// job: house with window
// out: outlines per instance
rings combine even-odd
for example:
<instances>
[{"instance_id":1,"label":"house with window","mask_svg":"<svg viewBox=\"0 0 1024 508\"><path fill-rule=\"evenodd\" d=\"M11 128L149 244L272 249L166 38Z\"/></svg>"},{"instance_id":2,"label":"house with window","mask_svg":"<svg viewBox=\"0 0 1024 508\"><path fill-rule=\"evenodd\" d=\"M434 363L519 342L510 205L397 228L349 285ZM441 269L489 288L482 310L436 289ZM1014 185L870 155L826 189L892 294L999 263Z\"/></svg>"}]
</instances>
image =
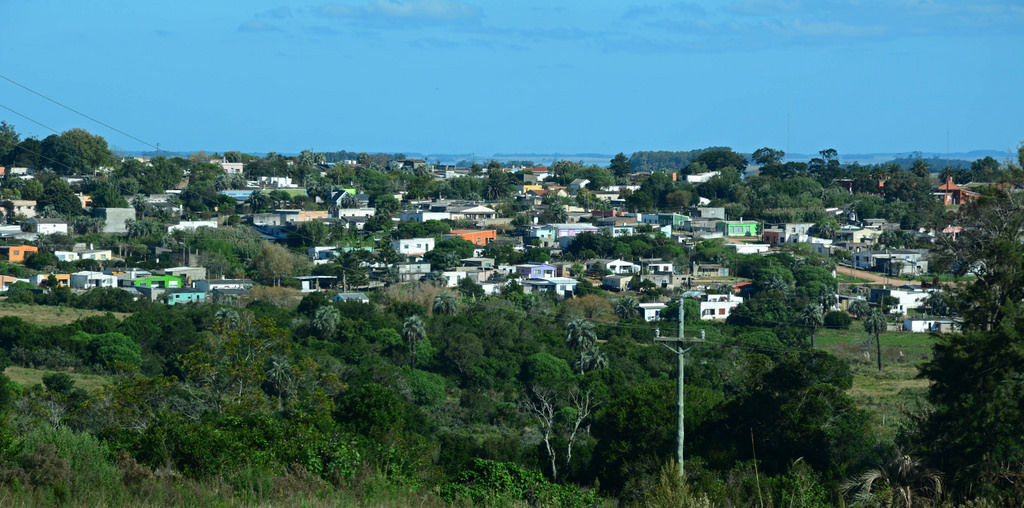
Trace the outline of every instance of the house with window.
<instances>
[{"instance_id":1,"label":"house with window","mask_svg":"<svg viewBox=\"0 0 1024 508\"><path fill-rule=\"evenodd\" d=\"M854 253L852 259L853 265L860 269L877 271L891 275L919 275L928 272L928 251L924 249L892 249L888 250L873 250Z\"/></svg>"},{"instance_id":2,"label":"house with window","mask_svg":"<svg viewBox=\"0 0 1024 508\"><path fill-rule=\"evenodd\" d=\"M163 297L167 304L168 305L173 305L187 303L200 303L205 302L206 297L206 293L194 288L182 288L180 289L170 289L164 292Z\"/></svg>"},{"instance_id":3,"label":"house with window","mask_svg":"<svg viewBox=\"0 0 1024 508\"><path fill-rule=\"evenodd\" d=\"M480 246L484 246L497 238L497 230L492 230L455 229L444 235L444 238L460 238L469 241L475 245Z\"/></svg>"},{"instance_id":4,"label":"house with window","mask_svg":"<svg viewBox=\"0 0 1024 508\"><path fill-rule=\"evenodd\" d=\"M68 235L68 223L62 219L42 218L35 217L24 222L28 231L39 234L61 234Z\"/></svg>"},{"instance_id":5,"label":"house with window","mask_svg":"<svg viewBox=\"0 0 1024 508\"><path fill-rule=\"evenodd\" d=\"M448 208L452 220L463 220L480 221L489 219L493 219L497 217L497 212L491 208L481 205L472 205L468 206L454 206Z\"/></svg>"},{"instance_id":6,"label":"house with window","mask_svg":"<svg viewBox=\"0 0 1024 508\"><path fill-rule=\"evenodd\" d=\"M70 282L70 274L37 274L29 277L28 282L36 286L42 286L48 284L50 276L54 278L58 286L68 287Z\"/></svg>"},{"instance_id":7,"label":"house with window","mask_svg":"<svg viewBox=\"0 0 1024 508\"><path fill-rule=\"evenodd\" d=\"M396 240L391 243L392 247L399 253L408 256L417 256L422 255L434 249L435 245L435 238L412 238L408 239Z\"/></svg>"},{"instance_id":8,"label":"house with window","mask_svg":"<svg viewBox=\"0 0 1024 508\"><path fill-rule=\"evenodd\" d=\"M0 205L1 206L6 209L9 218L13 219L20 216L26 219L30 219L35 217L37 212L37 202L34 200L25 200L14 199L3 201Z\"/></svg>"},{"instance_id":9,"label":"house with window","mask_svg":"<svg viewBox=\"0 0 1024 508\"><path fill-rule=\"evenodd\" d=\"M11 262L24 262L28 255L38 253L38 247L27 245L15 245L13 246L8 246L0 247L0 252L3 252Z\"/></svg>"},{"instance_id":10,"label":"house with window","mask_svg":"<svg viewBox=\"0 0 1024 508\"><path fill-rule=\"evenodd\" d=\"M947 177L946 182L938 187L932 194L945 205L957 205L969 203L977 199L981 194L971 191L954 183L952 177Z\"/></svg>"},{"instance_id":11,"label":"house with window","mask_svg":"<svg viewBox=\"0 0 1024 508\"><path fill-rule=\"evenodd\" d=\"M668 306L664 303L640 303L639 306L641 310L643 318L649 322L663 319L662 318L661 312Z\"/></svg>"},{"instance_id":12,"label":"house with window","mask_svg":"<svg viewBox=\"0 0 1024 508\"><path fill-rule=\"evenodd\" d=\"M170 289L175 289L180 288L183 286L181 278L168 275L154 275L149 277L137 278L132 281L132 286L137 288L142 287L156 287Z\"/></svg>"},{"instance_id":13,"label":"house with window","mask_svg":"<svg viewBox=\"0 0 1024 508\"><path fill-rule=\"evenodd\" d=\"M193 283L194 287L204 292L211 292L219 290L247 290L253 286L254 282L248 279L212 279L210 280L198 280Z\"/></svg>"},{"instance_id":14,"label":"house with window","mask_svg":"<svg viewBox=\"0 0 1024 508\"><path fill-rule=\"evenodd\" d=\"M871 288L868 298L869 303L875 303L884 302L883 298L887 297L892 298L891 303L890 312L901 315L905 314L911 309L915 309L924 305L931 294L927 291L904 289Z\"/></svg>"},{"instance_id":15,"label":"house with window","mask_svg":"<svg viewBox=\"0 0 1024 508\"><path fill-rule=\"evenodd\" d=\"M619 259L615 260L608 260L603 262L606 269L617 275L630 274L635 274L641 272L641 266L637 264L627 261Z\"/></svg>"},{"instance_id":16,"label":"house with window","mask_svg":"<svg viewBox=\"0 0 1024 508\"><path fill-rule=\"evenodd\" d=\"M13 284L20 282L31 283L26 279L22 279L11 276L4 275L0 275L0 292L4 292L8 291Z\"/></svg>"},{"instance_id":17,"label":"house with window","mask_svg":"<svg viewBox=\"0 0 1024 508\"><path fill-rule=\"evenodd\" d=\"M693 262L691 269L691 273L694 277L701 278L729 277L729 268L720 264L712 263L701 263Z\"/></svg>"},{"instance_id":18,"label":"house with window","mask_svg":"<svg viewBox=\"0 0 1024 508\"><path fill-rule=\"evenodd\" d=\"M118 278L114 275L101 272L91 271L81 271L70 274L69 284L72 288L79 289L89 289L99 287L118 287Z\"/></svg>"},{"instance_id":19,"label":"house with window","mask_svg":"<svg viewBox=\"0 0 1024 508\"><path fill-rule=\"evenodd\" d=\"M578 283L577 279L562 277L550 277L543 279L527 279L520 282L525 293L530 294L539 294L544 293L553 294L562 297L572 297L575 293L576 287Z\"/></svg>"},{"instance_id":20,"label":"house with window","mask_svg":"<svg viewBox=\"0 0 1024 508\"><path fill-rule=\"evenodd\" d=\"M430 263L426 262L407 262L403 263L398 263L394 266L397 267L399 282L411 282L423 280L431 273Z\"/></svg>"},{"instance_id":21,"label":"house with window","mask_svg":"<svg viewBox=\"0 0 1024 508\"><path fill-rule=\"evenodd\" d=\"M738 236L759 236L759 223L755 221L741 219L733 221L717 221L715 224L716 231L720 232L727 236L737 237Z\"/></svg>"},{"instance_id":22,"label":"house with window","mask_svg":"<svg viewBox=\"0 0 1024 508\"><path fill-rule=\"evenodd\" d=\"M633 275L607 275L602 278L602 287L613 291L620 292L625 291L629 289L629 284L633 277Z\"/></svg>"},{"instance_id":23,"label":"house with window","mask_svg":"<svg viewBox=\"0 0 1024 508\"><path fill-rule=\"evenodd\" d=\"M444 211L414 210L409 211L399 211L399 218L401 222L413 222L420 223L432 220L436 220L438 221L451 219L451 213Z\"/></svg>"},{"instance_id":24,"label":"house with window","mask_svg":"<svg viewBox=\"0 0 1024 508\"><path fill-rule=\"evenodd\" d=\"M555 266L545 263L526 263L526 264L515 265L515 270L522 279L535 279L555 277L557 269Z\"/></svg>"},{"instance_id":25,"label":"house with window","mask_svg":"<svg viewBox=\"0 0 1024 508\"><path fill-rule=\"evenodd\" d=\"M704 296L703 300L699 303L701 320L715 320L719 321L727 319L731 313L739 304L743 302L743 298L732 294L710 294Z\"/></svg>"}]
</instances>

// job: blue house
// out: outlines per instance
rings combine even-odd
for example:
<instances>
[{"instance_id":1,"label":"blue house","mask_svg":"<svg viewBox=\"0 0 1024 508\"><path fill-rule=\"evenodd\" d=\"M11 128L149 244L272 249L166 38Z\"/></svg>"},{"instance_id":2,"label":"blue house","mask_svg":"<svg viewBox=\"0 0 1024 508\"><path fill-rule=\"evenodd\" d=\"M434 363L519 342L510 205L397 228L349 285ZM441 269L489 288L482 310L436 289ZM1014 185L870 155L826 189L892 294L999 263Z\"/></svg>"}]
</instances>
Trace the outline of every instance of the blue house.
<instances>
[{"instance_id":1,"label":"blue house","mask_svg":"<svg viewBox=\"0 0 1024 508\"><path fill-rule=\"evenodd\" d=\"M180 303L200 303L205 302L206 293L200 290L192 288L185 288L181 289L172 289L165 292L164 297L168 305L174 305Z\"/></svg>"}]
</instances>

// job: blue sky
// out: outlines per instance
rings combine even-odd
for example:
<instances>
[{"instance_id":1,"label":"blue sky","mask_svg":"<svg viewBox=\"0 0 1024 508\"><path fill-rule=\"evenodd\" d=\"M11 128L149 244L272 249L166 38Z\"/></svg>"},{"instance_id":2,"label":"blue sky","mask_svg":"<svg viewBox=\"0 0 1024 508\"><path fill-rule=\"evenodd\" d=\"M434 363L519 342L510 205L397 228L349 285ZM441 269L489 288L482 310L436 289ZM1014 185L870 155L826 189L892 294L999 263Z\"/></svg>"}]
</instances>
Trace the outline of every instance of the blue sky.
<instances>
[{"instance_id":1,"label":"blue sky","mask_svg":"<svg viewBox=\"0 0 1024 508\"><path fill-rule=\"evenodd\" d=\"M630 153L636 150L682 150L722 144L746 152L766 145L800 154L833 147L842 153L905 152L944 153L949 150L1014 149L1024 136L1024 4L1014 0L746 0L691 2L537 1L357 0L333 2L145 2L112 0L90 3L50 0L0 0L5 42L0 48L0 74L147 142L168 150L283 152L344 150L431 153ZM59 131L79 126L101 135L120 150L147 150L147 146L68 111L1 79L0 104ZM25 134L44 137L52 132L0 107L0 116Z\"/></svg>"}]
</instances>

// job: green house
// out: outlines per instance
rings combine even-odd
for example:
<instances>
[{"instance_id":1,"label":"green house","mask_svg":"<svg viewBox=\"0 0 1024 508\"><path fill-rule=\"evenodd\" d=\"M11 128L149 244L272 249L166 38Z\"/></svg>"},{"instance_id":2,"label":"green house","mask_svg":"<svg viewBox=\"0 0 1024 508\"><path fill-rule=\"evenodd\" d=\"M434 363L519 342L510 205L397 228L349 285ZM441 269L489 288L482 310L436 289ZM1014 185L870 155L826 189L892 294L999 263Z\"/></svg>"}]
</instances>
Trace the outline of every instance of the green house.
<instances>
[{"instance_id":1,"label":"green house","mask_svg":"<svg viewBox=\"0 0 1024 508\"><path fill-rule=\"evenodd\" d=\"M720 221L716 223L716 230L727 236L758 236L759 232L759 225L758 221L740 220L738 221Z\"/></svg>"},{"instance_id":2,"label":"green house","mask_svg":"<svg viewBox=\"0 0 1024 508\"><path fill-rule=\"evenodd\" d=\"M170 289L178 289L183 287L182 279L178 277L167 275L160 276L153 276L142 278L133 279L133 286L138 287L163 288Z\"/></svg>"}]
</instances>

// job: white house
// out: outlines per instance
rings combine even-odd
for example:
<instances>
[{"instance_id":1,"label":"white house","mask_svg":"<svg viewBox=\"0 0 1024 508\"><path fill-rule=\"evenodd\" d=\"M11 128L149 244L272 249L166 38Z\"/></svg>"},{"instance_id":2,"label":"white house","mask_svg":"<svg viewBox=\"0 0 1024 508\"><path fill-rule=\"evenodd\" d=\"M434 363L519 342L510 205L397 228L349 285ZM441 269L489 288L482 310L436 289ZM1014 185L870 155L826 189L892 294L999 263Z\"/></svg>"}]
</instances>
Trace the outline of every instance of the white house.
<instances>
[{"instance_id":1,"label":"white house","mask_svg":"<svg viewBox=\"0 0 1024 508\"><path fill-rule=\"evenodd\" d=\"M89 289L99 287L118 287L118 279L115 275L107 274L102 272L88 271L82 271L70 274L69 284L72 288L81 289Z\"/></svg>"},{"instance_id":2,"label":"white house","mask_svg":"<svg viewBox=\"0 0 1024 508\"><path fill-rule=\"evenodd\" d=\"M194 231L202 227L217 228L218 224L217 220L197 220L195 221L179 221L178 223L167 226L167 233L170 233L176 230L189 231Z\"/></svg>"},{"instance_id":3,"label":"white house","mask_svg":"<svg viewBox=\"0 0 1024 508\"><path fill-rule=\"evenodd\" d=\"M661 312L668 306L664 303L640 303L639 306L643 314L644 319L649 322L662 319Z\"/></svg>"},{"instance_id":4,"label":"white house","mask_svg":"<svg viewBox=\"0 0 1024 508\"><path fill-rule=\"evenodd\" d=\"M915 309L924 305L930 295L930 292L916 290L888 289L874 288L870 290L868 301L873 302L878 302L883 296L888 296L896 299L897 301L893 307L893 312L897 312L900 314L906 314L909 309Z\"/></svg>"},{"instance_id":5,"label":"white house","mask_svg":"<svg viewBox=\"0 0 1024 508\"><path fill-rule=\"evenodd\" d=\"M605 263L605 268L618 275L639 273L641 269L641 266L631 262L622 260L612 260Z\"/></svg>"},{"instance_id":6,"label":"white house","mask_svg":"<svg viewBox=\"0 0 1024 508\"><path fill-rule=\"evenodd\" d=\"M396 240L390 243L394 249L401 254L409 256L414 255L421 255L434 249L435 243L435 238L413 238L409 239Z\"/></svg>"},{"instance_id":7,"label":"white house","mask_svg":"<svg viewBox=\"0 0 1024 508\"><path fill-rule=\"evenodd\" d=\"M66 235L68 232L68 226L67 222L61 219L39 218L33 218L25 221L25 223L30 231L39 234L62 234Z\"/></svg>"},{"instance_id":8,"label":"white house","mask_svg":"<svg viewBox=\"0 0 1024 508\"><path fill-rule=\"evenodd\" d=\"M222 159L222 161L218 163L221 168L226 174L230 176L239 175L243 175L244 164L240 162L228 162Z\"/></svg>"},{"instance_id":9,"label":"white house","mask_svg":"<svg viewBox=\"0 0 1024 508\"><path fill-rule=\"evenodd\" d=\"M700 302L700 315L702 320L724 320L728 318L731 313L743 300L743 298L732 294L713 294L709 295L705 295L705 300Z\"/></svg>"},{"instance_id":10,"label":"white house","mask_svg":"<svg viewBox=\"0 0 1024 508\"><path fill-rule=\"evenodd\" d=\"M430 220L447 220L451 219L451 213L444 211L431 211L418 210L414 211L402 211L398 214L401 222L414 222L421 223Z\"/></svg>"}]
</instances>

